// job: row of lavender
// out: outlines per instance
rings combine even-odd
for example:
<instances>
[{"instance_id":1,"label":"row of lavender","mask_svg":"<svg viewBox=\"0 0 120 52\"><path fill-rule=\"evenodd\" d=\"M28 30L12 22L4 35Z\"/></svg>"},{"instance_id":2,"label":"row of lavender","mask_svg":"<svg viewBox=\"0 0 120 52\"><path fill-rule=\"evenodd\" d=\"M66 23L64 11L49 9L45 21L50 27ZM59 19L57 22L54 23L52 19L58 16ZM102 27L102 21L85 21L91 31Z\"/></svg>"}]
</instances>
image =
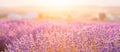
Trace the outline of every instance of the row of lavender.
<instances>
[{"instance_id":1,"label":"row of lavender","mask_svg":"<svg viewBox=\"0 0 120 52\"><path fill-rule=\"evenodd\" d=\"M120 23L92 23L94 22L89 23L73 22L65 22L41 21L37 22L29 21L24 21L12 20L10 21L0 21L0 34L3 39L5 39L5 41L9 51L12 52L120 52Z\"/></svg>"}]
</instances>

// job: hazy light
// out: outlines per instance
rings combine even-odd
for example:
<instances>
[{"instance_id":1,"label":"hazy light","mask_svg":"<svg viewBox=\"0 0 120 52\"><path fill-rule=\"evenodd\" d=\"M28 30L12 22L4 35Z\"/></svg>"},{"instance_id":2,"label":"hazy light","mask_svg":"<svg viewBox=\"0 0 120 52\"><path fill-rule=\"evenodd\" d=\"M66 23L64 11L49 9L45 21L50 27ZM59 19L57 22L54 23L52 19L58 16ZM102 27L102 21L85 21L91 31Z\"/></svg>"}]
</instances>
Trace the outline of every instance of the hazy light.
<instances>
[{"instance_id":1,"label":"hazy light","mask_svg":"<svg viewBox=\"0 0 120 52\"><path fill-rule=\"evenodd\" d=\"M74 1L72 0L44 0L43 3L44 5L48 6L61 7L65 7L73 4Z\"/></svg>"},{"instance_id":2,"label":"hazy light","mask_svg":"<svg viewBox=\"0 0 120 52\"><path fill-rule=\"evenodd\" d=\"M71 4L78 5L95 5L108 6L120 6L120 1L118 0L0 0L0 6L25 6L23 5L31 6L29 5L38 6L43 6L42 2L43 3L45 3L43 4L48 3L49 6L49 4L52 5L56 4L59 5L67 5L73 3Z\"/></svg>"}]
</instances>

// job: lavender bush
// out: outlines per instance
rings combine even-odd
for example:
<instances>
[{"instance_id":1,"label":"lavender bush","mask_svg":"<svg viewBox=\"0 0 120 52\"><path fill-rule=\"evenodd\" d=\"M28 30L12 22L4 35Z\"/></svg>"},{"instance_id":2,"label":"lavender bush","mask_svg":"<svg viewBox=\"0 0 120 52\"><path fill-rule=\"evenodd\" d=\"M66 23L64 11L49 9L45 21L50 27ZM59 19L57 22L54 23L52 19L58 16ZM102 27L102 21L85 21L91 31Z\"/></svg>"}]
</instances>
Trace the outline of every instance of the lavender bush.
<instances>
[{"instance_id":1,"label":"lavender bush","mask_svg":"<svg viewBox=\"0 0 120 52\"><path fill-rule=\"evenodd\" d=\"M86 23L80 22L61 22L45 21L41 21L37 22L33 21L27 21L11 20L7 20L9 21L2 20L4 21L0 21L0 34L2 38L3 40L4 38L5 44L6 44L9 51L10 52L120 52L120 23L117 23L99 22L100 23L96 22L97 23L93 22Z\"/></svg>"}]
</instances>

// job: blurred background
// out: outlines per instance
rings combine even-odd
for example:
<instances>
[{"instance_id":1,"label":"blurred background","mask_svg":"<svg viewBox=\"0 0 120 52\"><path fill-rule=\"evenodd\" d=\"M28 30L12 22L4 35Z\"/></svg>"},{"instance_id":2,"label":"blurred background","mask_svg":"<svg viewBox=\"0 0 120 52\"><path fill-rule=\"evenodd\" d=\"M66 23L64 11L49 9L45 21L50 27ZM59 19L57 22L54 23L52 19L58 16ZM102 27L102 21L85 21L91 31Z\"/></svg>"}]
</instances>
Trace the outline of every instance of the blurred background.
<instances>
[{"instance_id":1,"label":"blurred background","mask_svg":"<svg viewBox=\"0 0 120 52\"><path fill-rule=\"evenodd\" d=\"M11 20L9 19L25 20L63 20L68 21L68 20L72 21L70 20L85 21L114 21L119 22L120 20L120 7L119 0L113 0L115 1L111 0L0 0L0 19Z\"/></svg>"}]
</instances>

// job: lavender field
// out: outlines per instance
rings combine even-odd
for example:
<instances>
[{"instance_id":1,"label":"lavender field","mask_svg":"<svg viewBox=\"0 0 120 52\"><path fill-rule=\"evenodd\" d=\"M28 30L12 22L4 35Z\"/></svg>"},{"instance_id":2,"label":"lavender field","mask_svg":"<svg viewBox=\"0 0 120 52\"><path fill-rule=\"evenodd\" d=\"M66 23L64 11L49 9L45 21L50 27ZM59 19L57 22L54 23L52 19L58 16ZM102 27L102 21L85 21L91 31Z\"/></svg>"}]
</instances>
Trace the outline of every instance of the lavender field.
<instances>
[{"instance_id":1,"label":"lavender field","mask_svg":"<svg viewBox=\"0 0 120 52\"><path fill-rule=\"evenodd\" d=\"M14 20L0 20L0 40L3 40L4 44L6 45L9 52L120 52L120 23L114 22L78 22L72 21L74 22L69 22L63 21L65 22L48 21L32 21Z\"/></svg>"}]
</instances>

